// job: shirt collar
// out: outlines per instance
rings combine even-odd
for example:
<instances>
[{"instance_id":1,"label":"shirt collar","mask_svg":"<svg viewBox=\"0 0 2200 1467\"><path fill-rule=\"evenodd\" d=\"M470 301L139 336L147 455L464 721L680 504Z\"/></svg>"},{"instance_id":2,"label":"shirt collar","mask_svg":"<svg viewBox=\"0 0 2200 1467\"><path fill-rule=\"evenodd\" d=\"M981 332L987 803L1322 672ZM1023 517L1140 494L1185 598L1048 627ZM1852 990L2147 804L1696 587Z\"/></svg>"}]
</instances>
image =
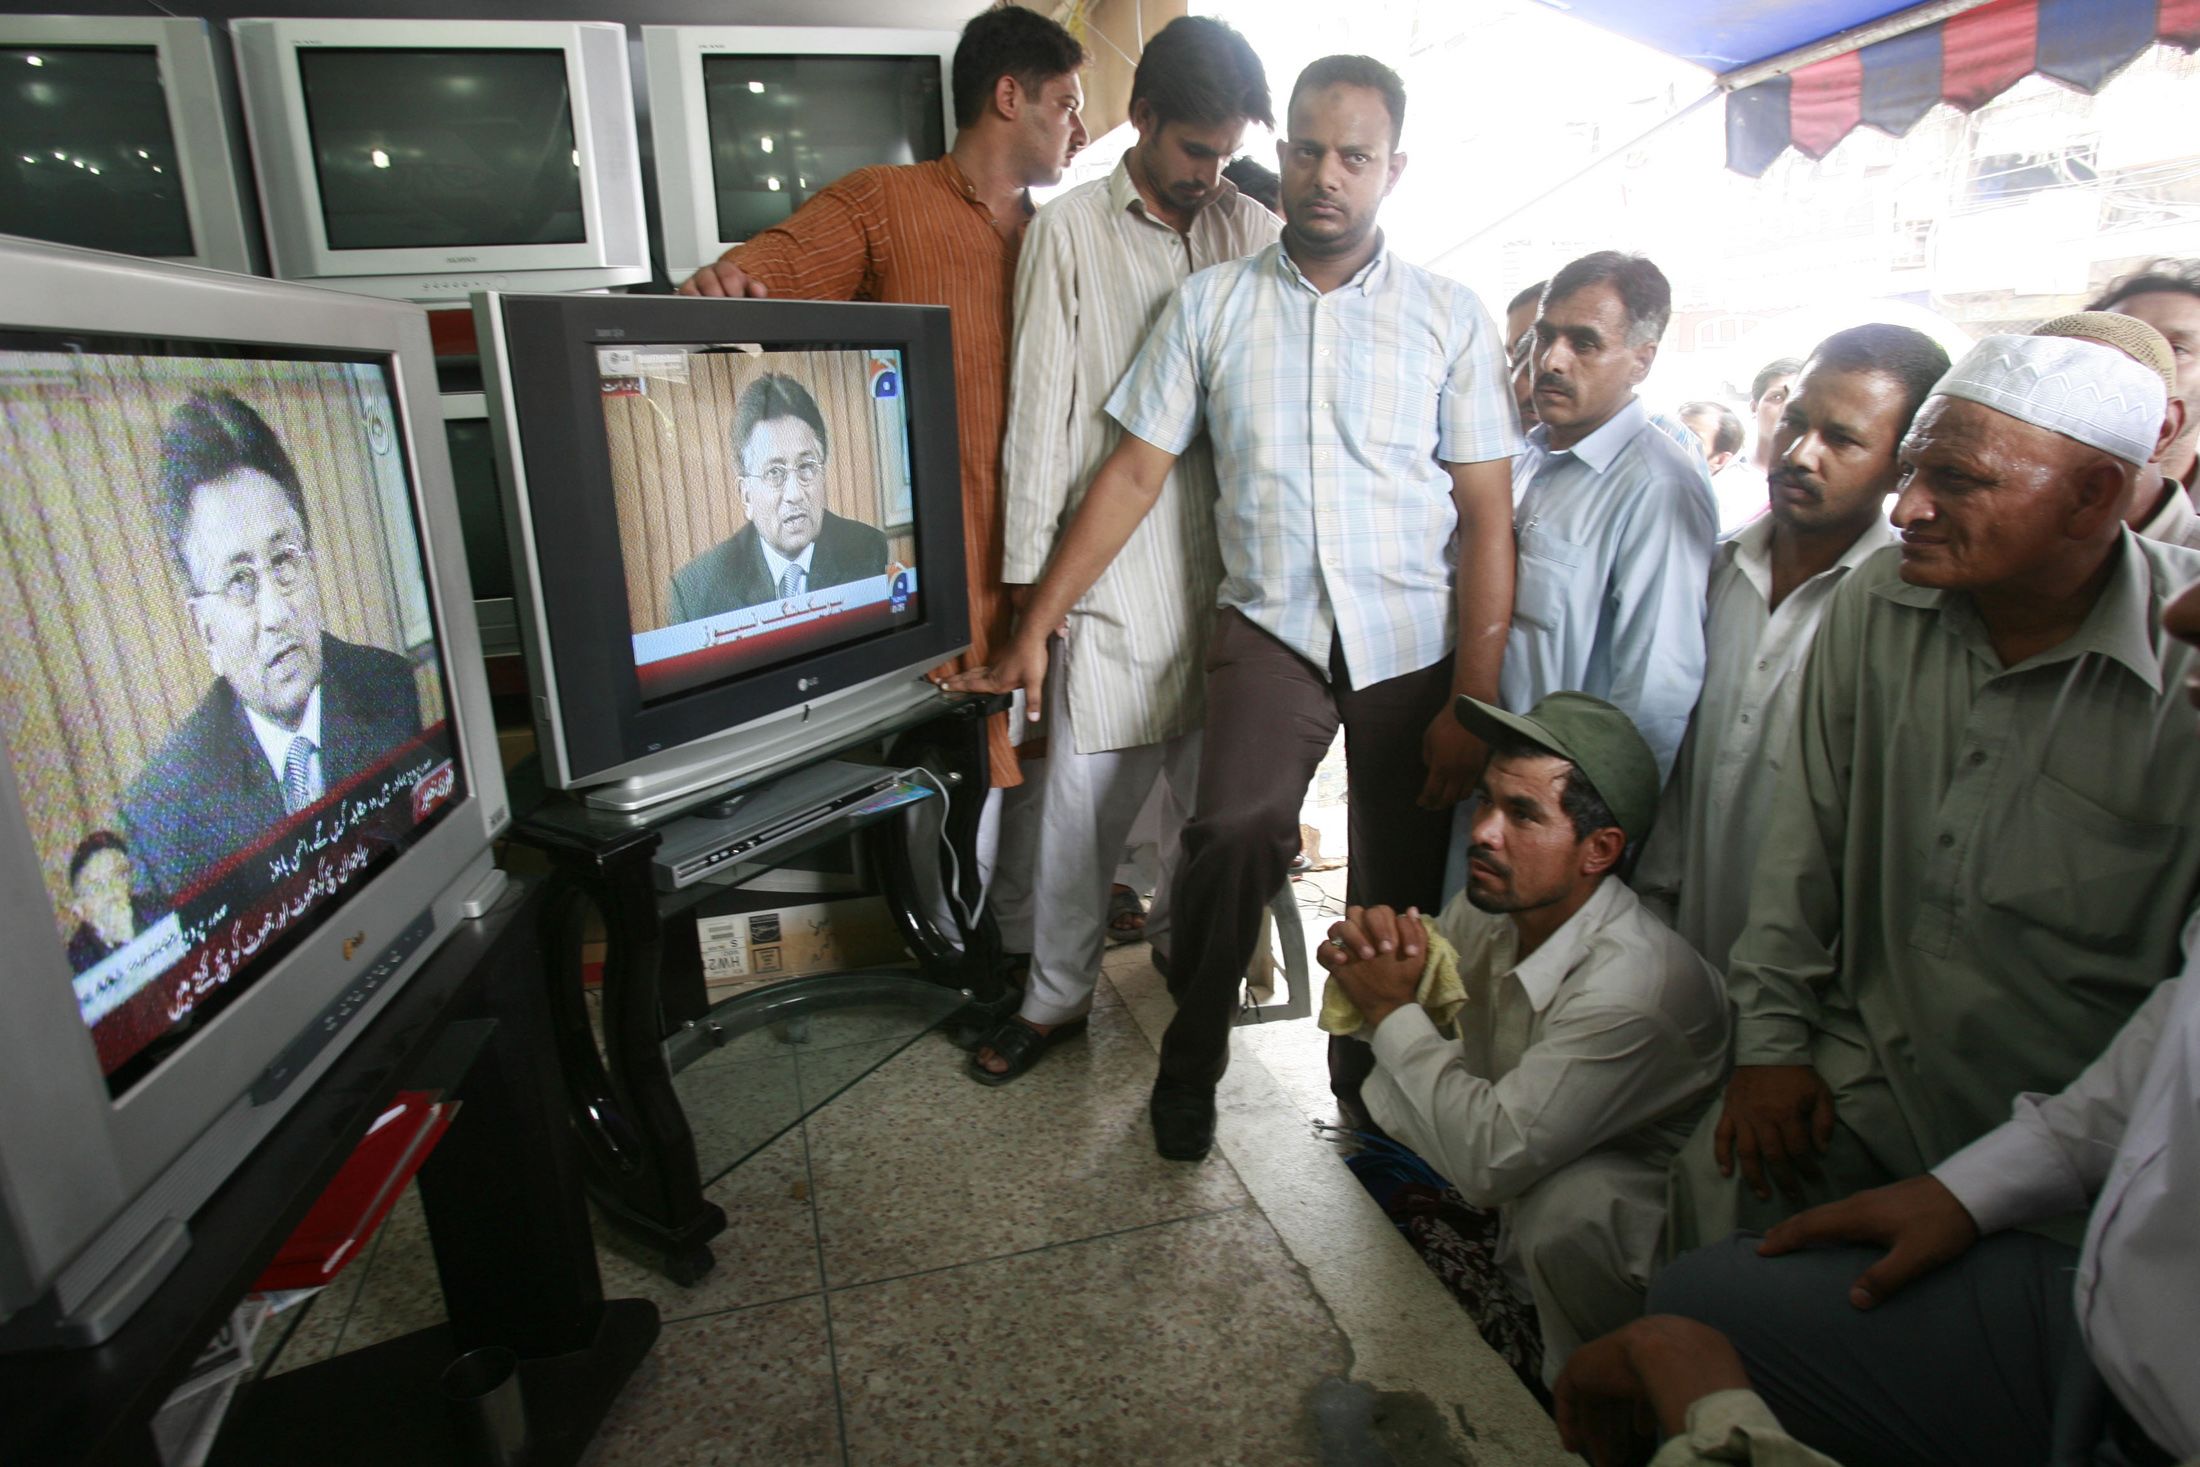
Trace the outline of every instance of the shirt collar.
<instances>
[{"instance_id":1,"label":"shirt collar","mask_svg":"<svg viewBox=\"0 0 2200 1467\"><path fill-rule=\"evenodd\" d=\"M1368 262L1339 288L1339 292L1356 291L1363 296L1372 295L1381 285L1387 274L1389 256L1386 237L1378 230L1375 253ZM1289 254L1280 237L1273 247L1279 270L1308 290L1318 292Z\"/></svg>"},{"instance_id":2,"label":"shirt collar","mask_svg":"<svg viewBox=\"0 0 2200 1467\"><path fill-rule=\"evenodd\" d=\"M1770 601L1770 547L1775 525L1771 513L1762 514L1719 542L1714 551L1720 565L1735 565L1764 599ZM1880 549L1894 542L1894 532L1887 516L1883 512L1856 538L1831 567L1811 579L1841 579Z\"/></svg>"},{"instance_id":3,"label":"shirt collar","mask_svg":"<svg viewBox=\"0 0 2200 1467\"><path fill-rule=\"evenodd\" d=\"M1517 963L1511 971L1520 984L1533 1010L1539 1014L1546 1009L1563 983L1579 966L1589 945L1617 913L1629 893L1623 882L1608 875L1585 903L1531 955Z\"/></svg>"},{"instance_id":4,"label":"shirt collar","mask_svg":"<svg viewBox=\"0 0 2200 1467\"><path fill-rule=\"evenodd\" d=\"M806 580L809 575L817 543L814 537L795 558L790 559L779 554L766 538L759 532L758 543L764 554L770 578L775 587L789 565L798 566L803 572Z\"/></svg>"},{"instance_id":5,"label":"shirt collar","mask_svg":"<svg viewBox=\"0 0 2200 1467\"><path fill-rule=\"evenodd\" d=\"M1530 431L1529 437L1536 447L1551 456L1568 452L1584 463L1594 472L1600 474L1607 470L1620 451L1648 424L1648 410L1637 396L1632 398L1602 425L1568 449L1551 449L1548 443L1548 426L1540 423Z\"/></svg>"},{"instance_id":6,"label":"shirt collar","mask_svg":"<svg viewBox=\"0 0 2200 1467\"><path fill-rule=\"evenodd\" d=\"M286 729L266 718L240 701L250 727L263 753L263 757L275 772L278 782L283 777L291 741L302 734L317 751L321 746L321 705L320 690L317 683L311 692L297 729Z\"/></svg>"},{"instance_id":7,"label":"shirt collar","mask_svg":"<svg viewBox=\"0 0 2200 1467\"><path fill-rule=\"evenodd\" d=\"M971 205L987 212L990 219L990 212L973 184L955 162L951 152L942 156L938 161L942 174L956 191ZM1027 218L1036 212L1032 199L1027 187L1019 193L1023 216Z\"/></svg>"},{"instance_id":8,"label":"shirt collar","mask_svg":"<svg viewBox=\"0 0 2200 1467\"><path fill-rule=\"evenodd\" d=\"M2154 599L2150 564L2129 527L2122 529L2110 553L2114 565L2098 599L2075 634L2057 646L2003 672L2047 666L2095 653L2125 666L2158 696L2163 690L2163 672L2154 641ZM1897 579L1872 588L1883 599L1940 613L1943 623L1953 634L1970 638L1991 658L1992 650L1971 598L1967 594L1917 586Z\"/></svg>"}]
</instances>

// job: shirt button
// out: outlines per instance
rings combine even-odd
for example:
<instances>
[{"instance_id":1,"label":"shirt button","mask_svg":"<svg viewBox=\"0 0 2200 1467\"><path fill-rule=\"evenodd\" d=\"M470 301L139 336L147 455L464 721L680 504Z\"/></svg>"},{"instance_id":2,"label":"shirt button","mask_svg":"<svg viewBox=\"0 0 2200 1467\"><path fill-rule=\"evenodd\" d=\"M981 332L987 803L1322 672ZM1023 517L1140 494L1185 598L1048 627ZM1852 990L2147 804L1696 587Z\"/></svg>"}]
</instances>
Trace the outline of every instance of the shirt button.
<instances>
[{"instance_id":1,"label":"shirt button","mask_svg":"<svg viewBox=\"0 0 2200 1467\"><path fill-rule=\"evenodd\" d=\"M1938 838L1938 844L1944 848L1952 847L1955 843L1955 837L1950 833L1943 832Z\"/></svg>"},{"instance_id":2,"label":"shirt button","mask_svg":"<svg viewBox=\"0 0 2200 1467\"><path fill-rule=\"evenodd\" d=\"M1317 402L1317 409L1322 410L1328 410L1331 405L1328 401Z\"/></svg>"},{"instance_id":3,"label":"shirt button","mask_svg":"<svg viewBox=\"0 0 2200 1467\"><path fill-rule=\"evenodd\" d=\"M1740 722L1745 725L1751 723L1751 716L1747 713L1740 714Z\"/></svg>"},{"instance_id":4,"label":"shirt button","mask_svg":"<svg viewBox=\"0 0 2200 1467\"><path fill-rule=\"evenodd\" d=\"M1319 355L1326 358L1331 355L1331 348L1324 346L1319 349Z\"/></svg>"},{"instance_id":5,"label":"shirt button","mask_svg":"<svg viewBox=\"0 0 2200 1467\"><path fill-rule=\"evenodd\" d=\"M1969 756L1968 761L1971 765L1976 766L1986 762L1987 756L1983 750L1974 750Z\"/></svg>"},{"instance_id":6,"label":"shirt button","mask_svg":"<svg viewBox=\"0 0 2200 1467\"><path fill-rule=\"evenodd\" d=\"M1769 665L1769 661L1761 658L1756 665L1756 669L1760 671L1768 670Z\"/></svg>"}]
</instances>

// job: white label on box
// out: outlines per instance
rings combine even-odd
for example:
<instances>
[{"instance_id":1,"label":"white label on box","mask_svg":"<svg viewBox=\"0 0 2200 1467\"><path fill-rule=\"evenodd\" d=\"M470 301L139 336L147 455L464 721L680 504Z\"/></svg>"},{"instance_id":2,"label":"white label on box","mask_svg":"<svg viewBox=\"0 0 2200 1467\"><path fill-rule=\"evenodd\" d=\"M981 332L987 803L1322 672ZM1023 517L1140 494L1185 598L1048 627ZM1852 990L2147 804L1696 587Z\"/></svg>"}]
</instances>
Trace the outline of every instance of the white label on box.
<instances>
[{"instance_id":1,"label":"white label on box","mask_svg":"<svg viewBox=\"0 0 2200 1467\"><path fill-rule=\"evenodd\" d=\"M747 973L747 914L699 917L697 924L705 980L736 977Z\"/></svg>"}]
</instances>

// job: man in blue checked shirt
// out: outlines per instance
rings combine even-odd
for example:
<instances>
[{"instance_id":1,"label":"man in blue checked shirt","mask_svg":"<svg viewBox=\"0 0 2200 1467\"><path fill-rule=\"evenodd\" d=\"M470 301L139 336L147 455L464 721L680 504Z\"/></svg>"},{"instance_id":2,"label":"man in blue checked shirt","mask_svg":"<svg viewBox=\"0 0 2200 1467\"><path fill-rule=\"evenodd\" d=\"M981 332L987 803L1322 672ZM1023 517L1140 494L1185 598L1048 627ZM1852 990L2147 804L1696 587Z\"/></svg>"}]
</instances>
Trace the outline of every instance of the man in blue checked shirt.
<instances>
[{"instance_id":1,"label":"man in blue checked shirt","mask_svg":"<svg viewBox=\"0 0 2200 1467\"><path fill-rule=\"evenodd\" d=\"M1175 296L1106 407L1125 435L1095 476L1002 658L948 682L954 690L1026 689L1035 717L1046 667L1045 637L1111 561L1155 502L1171 468L1204 427L1213 444L1219 488L1214 517L1225 571L1208 655L1203 763L1171 901L1181 923L1167 975L1179 1009L1166 1034L1151 1109L1157 1149L1169 1159L1198 1160L1208 1152L1239 980L1267 900L1284 880L1306 787L1341 722L1348 738L1352 899L1435 909L1452 807L1472 789L1486 752L1448 712L1452 695L1494 696L1514 591L1509 462L1518 434L1499 333L1473 292L1392 256L1375 226L1379 206L1402 172L1403 85L1390 69L1364 56L1317 60L1295 83L1280 151L1286 224L1277 246L1193 275Z\"/></svg>"},{"instance_id":2,"label":"man in blue checked shirt","mask_svg":"<svg viewBox=\"0 0 2200 1467\"><path fill-rule=\"evenodd\" d=\"M1533 401L1539 419L1513 469L1518 587L1502 678L1502 706L1522 712L1553 692L1581 690L1627 711L1668 776L1705 675L1706 587L1718 516L1702 454L1665 433L1634 392L1652 367L1671 312L1670 285L1654 263L1641 256L1601 250L1565 265L1547 286L1534 326ZM1466 827L1458 822L1445 887L1447 897L1465 885Z\"/></svg>"}]
</instances>

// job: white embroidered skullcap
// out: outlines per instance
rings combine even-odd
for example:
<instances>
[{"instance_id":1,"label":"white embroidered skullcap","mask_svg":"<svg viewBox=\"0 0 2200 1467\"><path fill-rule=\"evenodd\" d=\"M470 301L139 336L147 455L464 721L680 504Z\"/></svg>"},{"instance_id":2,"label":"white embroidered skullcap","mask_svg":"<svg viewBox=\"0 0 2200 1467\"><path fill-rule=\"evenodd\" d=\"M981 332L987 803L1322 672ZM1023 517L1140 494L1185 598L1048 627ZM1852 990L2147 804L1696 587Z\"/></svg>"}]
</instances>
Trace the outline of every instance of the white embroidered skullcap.
<instances>
[{"instance_id":1,"label":"white embroidered skullcap","mask_svg":"<svg viewBox=\"0 0 2200 1467\"><path fill-rule=\"evenodd\" d=\"M1992 335L1983 339L1935 385L1934 394L1970 400L2023 421L2064 435L2138 466L2148 463L2165 415L2166 393L2158 373L2119 350L2083 337Z\"/></svg>"}]
</instances>

